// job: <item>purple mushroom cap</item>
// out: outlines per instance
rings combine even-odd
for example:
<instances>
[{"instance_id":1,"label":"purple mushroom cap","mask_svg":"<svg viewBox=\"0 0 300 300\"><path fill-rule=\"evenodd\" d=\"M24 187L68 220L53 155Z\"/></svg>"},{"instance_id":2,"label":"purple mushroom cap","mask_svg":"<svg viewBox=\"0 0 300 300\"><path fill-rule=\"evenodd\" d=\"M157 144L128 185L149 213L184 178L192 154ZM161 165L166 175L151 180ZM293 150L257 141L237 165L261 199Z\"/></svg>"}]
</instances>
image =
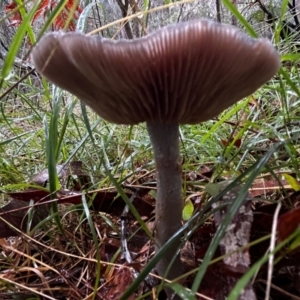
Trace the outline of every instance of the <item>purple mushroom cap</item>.
<instances>
[{"instance_id":1,"label":"purple mushroom cap","mask_svg":"<svg viewBox=\"0 0 300 300\"><path fill-rule=\"evenodd\" d=\"M88 36L78 33L50 33L43 38L32 51L33 62L39 72L58 86L68 91L90 106L95 112L108 121L119 124L134 124L151 121L168 123L191 124L202 122L212 118L234 103L254 92L275 74L280 65L279 55L270 42L265 39L253 39L242 33L236 28L207 20L196 20L166 27L144 37L134 40L122 40L114 41L94 36Z\"/></svg>"}]
</instances>

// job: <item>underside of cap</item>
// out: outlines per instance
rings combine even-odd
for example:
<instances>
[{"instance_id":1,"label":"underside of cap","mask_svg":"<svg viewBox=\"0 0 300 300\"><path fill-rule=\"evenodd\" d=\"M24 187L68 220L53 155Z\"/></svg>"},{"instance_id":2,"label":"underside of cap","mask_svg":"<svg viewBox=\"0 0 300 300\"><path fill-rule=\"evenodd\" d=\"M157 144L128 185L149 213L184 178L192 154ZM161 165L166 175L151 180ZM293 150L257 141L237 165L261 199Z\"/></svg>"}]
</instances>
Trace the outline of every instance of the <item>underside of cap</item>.
<instances>
[{"instance_id":1,"label":"underside of cap","mask_svg":"<svg viewBox=\"0 0 300 300\"><path fill-rule=\"evenodd\" d=\"M195 20L166 27L140 39L113 41L99 37L91 37L76 33L52 33L45 36L32 51L33 62L39 72L56 85L75 95L108 121L119 124L136 124L142 122L156 122L190 124L198 123L212 118L237 101L249 95L274 76L280 65L279 55L270 42L265 39L252 39L233 27L206 20Z\"/></svg>"}]
</instances>

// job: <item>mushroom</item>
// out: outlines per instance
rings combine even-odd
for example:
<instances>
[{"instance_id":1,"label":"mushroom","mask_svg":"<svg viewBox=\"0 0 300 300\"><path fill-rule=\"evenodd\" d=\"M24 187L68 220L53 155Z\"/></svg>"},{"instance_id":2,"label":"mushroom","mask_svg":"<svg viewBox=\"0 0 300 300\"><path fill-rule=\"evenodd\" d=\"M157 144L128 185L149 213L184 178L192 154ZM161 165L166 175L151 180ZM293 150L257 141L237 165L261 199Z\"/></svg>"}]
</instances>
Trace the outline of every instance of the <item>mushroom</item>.
<instances>
[{"instance_id":1,"label":"mushroom","mask_svg":"<svg viewBox=\"0 0 300 300\"><path fill-rule=\"evenodd\" d=\"M203 19L181 23L163 28L147 36L134 40L120 40L114 41L98 37L85 36L79 33L67 33L57 32L46 35L32 51L33 62L37 70L51 82L75 95L106 120L114 123L131 125L146 122L154 152L157 181L156 220L155 235L156 249L160 249L181 226L181 219L183 206L182 193L182 178L179 147L179 124L194 124L208 120L219 114L226 108L254 92L274 75L280 66L279 55L267 39L252 39L232 26L224 25L208 20ZM157 269L160 275L164 276L171 260L177 253L180 241L158 262ZM166 278L173 279L180 275L182 271L178 254Z\"/></svg>"}]
</instances>

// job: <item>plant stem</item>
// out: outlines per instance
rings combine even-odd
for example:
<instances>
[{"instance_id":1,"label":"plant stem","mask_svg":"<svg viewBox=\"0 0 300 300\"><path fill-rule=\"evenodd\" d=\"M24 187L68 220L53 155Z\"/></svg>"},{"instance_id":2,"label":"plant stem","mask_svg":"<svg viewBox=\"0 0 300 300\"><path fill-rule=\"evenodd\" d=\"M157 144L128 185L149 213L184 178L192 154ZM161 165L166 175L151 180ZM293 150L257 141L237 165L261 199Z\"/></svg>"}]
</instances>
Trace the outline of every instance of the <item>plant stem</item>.
<instances>
[{"instance_id":1,"label":"plant stem","mask_svg":"<svg viewBox=\"0 0 300 300\"><path fill-rule=\"evenodd\" d=\"M156 244L156 250L160 249L181 226L183 204L182 197L182 174L180 161L179 144L179 124L171 124L147 122L147 127L152 145L153 146L156 169L157 184L156 215L155 240ZM180 258L178 255L171 267L167 276L165 273L177 251L180 244L180 240L160 261L157 266L157 270L160 276L165 277L170 280L182 275L182 270Z\"/></svg>"}]
</instances>

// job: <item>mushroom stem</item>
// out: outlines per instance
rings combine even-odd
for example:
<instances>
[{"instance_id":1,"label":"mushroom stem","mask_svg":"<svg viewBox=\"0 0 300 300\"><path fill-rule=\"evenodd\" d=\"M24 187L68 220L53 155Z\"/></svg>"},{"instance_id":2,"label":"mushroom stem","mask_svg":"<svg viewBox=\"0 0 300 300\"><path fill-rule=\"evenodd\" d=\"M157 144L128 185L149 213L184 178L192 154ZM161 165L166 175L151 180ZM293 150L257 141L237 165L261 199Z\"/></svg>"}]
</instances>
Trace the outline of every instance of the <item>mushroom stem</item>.
<instances>
[{"instance_id":1,"label":"mushroom stem","mask_svg":"<svg viewBox=\"0 0 300 300\"><path fill-rule=\"evenodd\" d=\"M158 123L152 122L147 122L147 127L154 152L157 182L156 217L155 238L156 246L156 250L160 249L181 226L183 204L182 197L182 176L180 160L179 145L179 124L174 124ZM159 275L163 277L178 249L180 242L179 240L158 263L157 268ZM165 278L172 280L182 274L181 261L178 255Z\"/></svg>"}]
</instances>

